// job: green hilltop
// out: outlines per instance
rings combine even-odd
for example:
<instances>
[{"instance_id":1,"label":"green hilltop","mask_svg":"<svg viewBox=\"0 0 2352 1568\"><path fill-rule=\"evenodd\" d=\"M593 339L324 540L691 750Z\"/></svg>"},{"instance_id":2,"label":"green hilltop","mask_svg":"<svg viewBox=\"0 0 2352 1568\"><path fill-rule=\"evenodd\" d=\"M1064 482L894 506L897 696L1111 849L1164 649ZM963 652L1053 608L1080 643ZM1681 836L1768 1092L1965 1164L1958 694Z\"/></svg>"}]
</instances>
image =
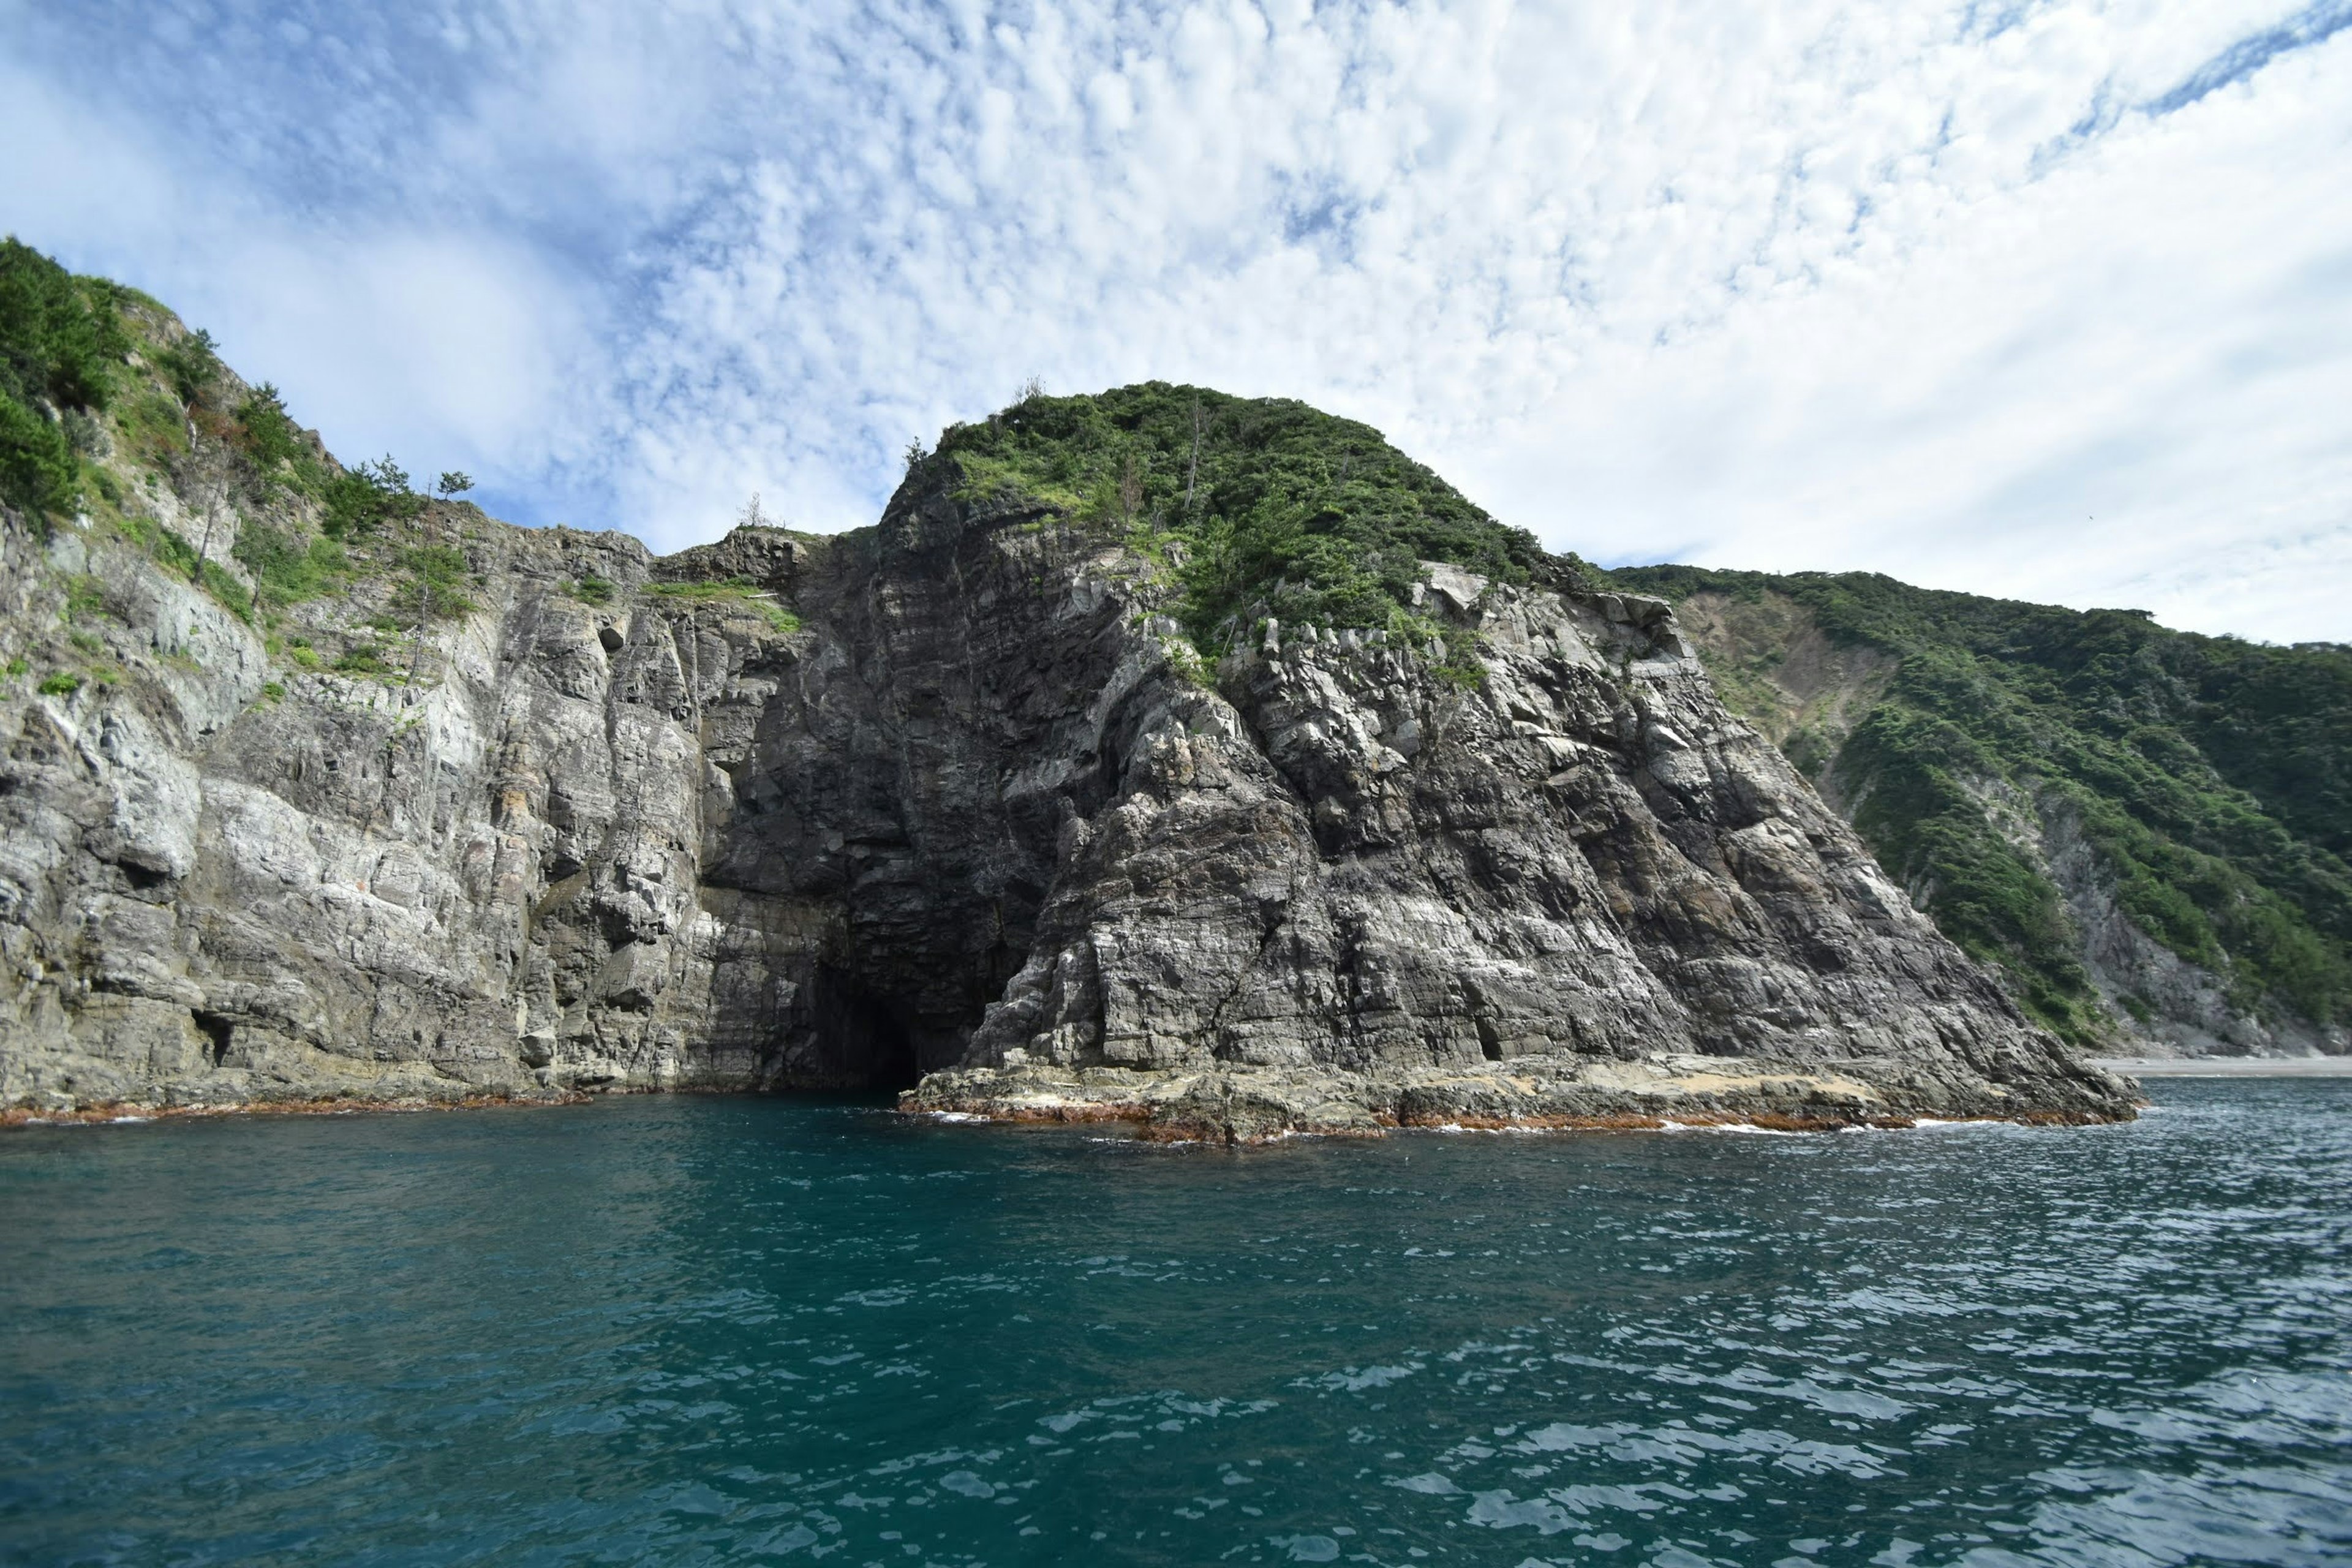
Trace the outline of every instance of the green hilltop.
<instances>
[{"instance_id":1,"label":"green hilltop","mask_svg":"<svg viewBox=\"0 0 2352 1568\"><path fill-rule=\"evenodd\" d=\"M952 463L958 497L969 502L1040 508L1116 533L1170 569L1181 592L1175 612L1200 649L1213 657L1263 619L1421 634L1409 595L1421 560L1450 561L1504 583L1569 582L1585 570L1577 558L1550 556L1529 532L1499 522L1370 427L1287 399L1243 399L1207 389L1153 382L1077 397L1033 394L983 422L950 427L925 463Z\"/></svg>"}]
</instances>

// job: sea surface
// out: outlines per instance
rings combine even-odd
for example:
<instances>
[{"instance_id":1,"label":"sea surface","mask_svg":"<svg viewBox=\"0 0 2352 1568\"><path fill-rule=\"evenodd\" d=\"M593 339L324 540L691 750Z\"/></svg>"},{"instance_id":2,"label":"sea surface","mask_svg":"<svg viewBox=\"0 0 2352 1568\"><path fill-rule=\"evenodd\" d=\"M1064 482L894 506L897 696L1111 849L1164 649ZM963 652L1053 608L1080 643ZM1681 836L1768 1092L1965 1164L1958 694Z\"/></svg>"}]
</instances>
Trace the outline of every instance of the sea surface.
<instances>
[{"instance_id":1,"label":"sea surface","mask_svg":"<svg viewBox=\"0 0 2352 1568\"><path fill-rule=\"evenodd\" d=\"M12 1564L1189 1563L2352 1564L2352 1081L2167 1081L2137 1125L2069 1130L1969 1125L1847 1134L1420 1134L1234 1152L1135 1146L1076 1131L907 1121L870 1103L724 1098L625 1099L572 1109L172 1121L0 1136L0 1560Z\"/></svg>"}]
</instances>

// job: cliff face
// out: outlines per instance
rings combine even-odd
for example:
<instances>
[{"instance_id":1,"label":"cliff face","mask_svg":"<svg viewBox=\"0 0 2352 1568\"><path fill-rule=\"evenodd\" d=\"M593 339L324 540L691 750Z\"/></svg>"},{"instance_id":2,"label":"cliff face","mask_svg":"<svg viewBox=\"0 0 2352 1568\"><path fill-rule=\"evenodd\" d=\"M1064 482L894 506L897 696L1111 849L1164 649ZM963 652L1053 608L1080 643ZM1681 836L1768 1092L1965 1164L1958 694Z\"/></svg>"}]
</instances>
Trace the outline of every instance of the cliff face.
<instances>
[{"instance_id":1,"label":"cliff face","mask_svg":"<svg viewBox=\"0 0 2352 1568\"><path fill-rule=\"evenodd\" d=\"M235 1100L273 1095L507 1092L560 1086L896 1086L958 1058L981 1011L1019 965L1049 871L1060 806L1014 776L1036 756L1087 747L1121 652L1121 601L1088 575L1097 564L1032 537L928 542L901 530L825 542L756 531L659 563L629 539L474 525L464 547L481 607L434 638L418 679L284 668L229 609L121 543L64 529L45 547L11 520L5 572L13 622L58 626L75 592L121 673L68 694L12 689L5 704L4 941L14 981L0 1024L6 1099ZM801 605L804 630L772 611L778 599ZM725 594L661 593L718 583Z\"/></svg>"},{"instance_id":2,"label":"cliff face","mask_svg":"<svg viewBox=\"0 0 2352 1568\"><path fill-rule=\"evenodd\" d=\"M267 387L247 386L154 301L0 244L0 268L40 310L0 313L11 409L0 448L0 1110L561 1094L597 1089L901 1088L910 1110L1005 1117L1133 1120L1163 1135L1241 1138L1406 1124L1759 1119L1802 1127L1958 1114L2074 1120L2131 1115L2130 1086L2075 1064L1904 898L1771 745L1724 709L1664 602L1615 593L1493 519L1368 429L1297 405L1152 384L1087 398L1029 397L918 460L877 527L824 540L759 527L663 560L623 535L520 530L415 492L390 459L345 470Z\"/></svg>"},{"instance_id":3,"label":"cliff face","mask_svg":"<svg viewBox=\"0 0 2352 1568\"><path fill-rule=\"evenodd\" d=\"M289 668L230 608L100 529L5 527L2 591L28 665L96 636L117 674L45 695L28 668L1 700L0 1097L18 1104L531 1093L574 1088L908 1086L920 1107L1019 1116L1128 1116L1218 1134L1434 1120L1770 1115L1812 1122L1923 1114L2128 1115L2126 1086L2074 1066L1921 917L1769 745L1723 710L1662 602L1495 584L1439 563L1424 569L1423 610L1476 648L1476 673L1381 635L1272 626L1209 670L1163 615L1167 573L1121 542L1037 510L957 500L950 472L907 488L879 528L825 541L757 530L663 561L622 536L524 531L449 512L478 607L428 636L415 679Z\"/></svg>"}]
</instances>

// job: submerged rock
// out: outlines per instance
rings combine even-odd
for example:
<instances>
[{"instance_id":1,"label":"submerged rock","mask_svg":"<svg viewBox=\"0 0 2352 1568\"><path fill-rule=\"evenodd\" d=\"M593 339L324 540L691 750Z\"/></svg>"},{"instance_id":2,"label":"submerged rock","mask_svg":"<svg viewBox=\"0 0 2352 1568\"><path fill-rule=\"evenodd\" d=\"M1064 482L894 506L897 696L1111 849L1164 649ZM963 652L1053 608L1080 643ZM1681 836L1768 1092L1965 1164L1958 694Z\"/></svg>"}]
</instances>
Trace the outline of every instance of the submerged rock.
<instances>
[{"instance_id":1,"label":"submerged rock","mask_svg":"<svg viewBox=\"0 0 2352 1568\"><path fill-rule=\"evenodd\" d=\"M1721 706L1662 600L1501 583L1425 563L1421 612L1444 623L1439 642L1265 624L1210 669L1166 616L1167 567L1035 506L963 499L950 477L904 489L879 527L825 540L757 528L664 560L627 538L467 521L461 538L478 609L428 640L416 678L289 668L255 627L100 527L38 534L10 514L0 575L24 647L38 652L68 595L100 593L114 680L44 692L13 680L0 702L0 1102L26 1106L559 1094L581 1089L906 1086L908 1108L1013 1119L1133 1121L1157 1135L1241 1140L1405 1125L1606 1125L1736 1119L1801 1127L1960 1115L2084 1121L2132 1115L2131 1086L2075 1062L1916 910L1776 750ZM321 638L370 609L359 590L310 614Z\"/></svg>"}]
</instances>

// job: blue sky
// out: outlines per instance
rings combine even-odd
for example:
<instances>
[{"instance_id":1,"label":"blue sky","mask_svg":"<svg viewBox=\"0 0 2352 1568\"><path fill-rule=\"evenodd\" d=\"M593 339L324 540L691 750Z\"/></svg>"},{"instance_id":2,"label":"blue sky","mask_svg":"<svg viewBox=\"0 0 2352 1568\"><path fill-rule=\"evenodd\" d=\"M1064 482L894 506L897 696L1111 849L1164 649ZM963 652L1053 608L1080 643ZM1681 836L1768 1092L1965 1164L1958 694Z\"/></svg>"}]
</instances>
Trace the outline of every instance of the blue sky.
<instances>
[{"instance_id":1,"label":"blue sky","mask_svg":"<svg viewBox=\"0 0 2352 1568\"><path fill-rule=\"evenodd\" d=\"M142 285L213 331L245 374L274 380L347 460L388 450L415 472L467 468L502 516L627 529L670 549L720 533L755 489L771 515L827 531L873 520L908 442L1003 404L1030 375L1062 392L1157 377L1302 398L1372 422L1504 518L1600 560L1884 571L1918 582L2061 602L2149 607L2170 624L2285 640L2352 635L2352 0L1977 4L1316 5L667 4L0 4L0 224L68 262Z\"/></svg>"}]
</instances>

